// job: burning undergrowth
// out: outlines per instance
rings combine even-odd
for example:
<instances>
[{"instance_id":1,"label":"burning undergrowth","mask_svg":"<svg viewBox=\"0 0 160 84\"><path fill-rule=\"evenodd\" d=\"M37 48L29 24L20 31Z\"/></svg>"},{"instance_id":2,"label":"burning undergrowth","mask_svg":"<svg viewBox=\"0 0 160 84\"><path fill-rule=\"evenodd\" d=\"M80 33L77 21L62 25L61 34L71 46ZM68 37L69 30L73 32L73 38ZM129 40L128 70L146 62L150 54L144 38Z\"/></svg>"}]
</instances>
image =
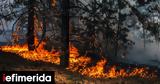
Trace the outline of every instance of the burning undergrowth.
<instances>
[{"instance_id":1,"label":"burning undergrowth","mask_svg":"<svg viewBox=\"0 0 160 84\"><path fill-rule=\"evenodd\" d=\"M110 65L109 66L108 61L110 61L103 58L99 59L96 64L91 66L91 64L95 61L92 61L92 58L87 56L80 56L80 55L77 48L73 45L71 43L70 48L70 57L69 62L70 60L69 66L67 69L73 72L78 72L82 74L83 75L88 76L94 78L112 78L125 77L129 77L136 76L144 78L157 78L157 76L155 72L154 71L150 71L145 67L136 67L118 68L122 66L118 65ZM37 49L33 51L29 51L28 48L27 44L21 45L3 46L1 46L1 50L5 52L10 52L18 54L24 58L33 61L42 61L51 63L60 64L60 52L55 50L54 49L49 52L49 51L44 49L45 42L42 42L38 47ZM35 42L35 44L38 44L38 40L36 37Z\"/></svg>"}]
</instances>

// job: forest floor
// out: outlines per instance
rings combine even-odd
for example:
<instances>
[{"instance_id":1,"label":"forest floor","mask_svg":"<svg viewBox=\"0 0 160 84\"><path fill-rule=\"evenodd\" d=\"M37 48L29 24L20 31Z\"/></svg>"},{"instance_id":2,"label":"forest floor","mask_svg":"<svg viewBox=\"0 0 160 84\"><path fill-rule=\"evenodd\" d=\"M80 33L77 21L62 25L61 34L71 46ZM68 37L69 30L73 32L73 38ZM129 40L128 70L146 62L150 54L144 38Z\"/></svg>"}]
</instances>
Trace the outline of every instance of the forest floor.
<instances>
[{"instance_id":1,"label":"forest floor","mask_svg":"<svg viewBox=\"0 0 160 84\"><path fill-rule=\"evenodd\" d=\"M0 52L0 71L55 71L55 78L56 84L160 84L160 80L159 78L154 80L144 79L136 77L123 78L109 79L98 79L90 78L85 76L79 75L81 74L71 72L65 69L64 68L54 64L41 62L32 62L28 60L24 59L21 57L17 55L12 53Z\"/></svg>"}]
</instances>

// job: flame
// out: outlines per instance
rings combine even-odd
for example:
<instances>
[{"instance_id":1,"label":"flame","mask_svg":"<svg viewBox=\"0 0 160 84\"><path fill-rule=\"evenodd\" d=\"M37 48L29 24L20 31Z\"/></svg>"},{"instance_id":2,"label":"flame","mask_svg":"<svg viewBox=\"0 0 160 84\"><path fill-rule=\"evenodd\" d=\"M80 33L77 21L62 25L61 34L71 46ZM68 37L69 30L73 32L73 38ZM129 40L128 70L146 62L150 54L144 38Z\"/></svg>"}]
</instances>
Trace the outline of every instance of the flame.
<instances>
[{"instance_id":1,"label":"flame","mask_svg":"<svg viewBox=\"0 0 160 84\"><path fill-rule=\"evenodd\" d=\"M102 59L97 62L95 66L89 66L92 62L90 57L84 56L80 56L80 55L77 48L72 44L70 44L70 46L69 51L70 49L69 67L67 69L73 72L78 72L84 75L95 78L112 78L125 77L138 76L144 78L154 78L157 76L153 73L149 73L146 68L135 68L129 70L131 71L128 72L124 69L117 70L117 66L115 65L109 66L105 66L107 65L107 61L106 59ZM3 46L1 46L2 51L9 52L17 53L18 54L24 58L33 61L41 61L53 63L58 64L60 64L60 52L59 52L55 50L54 49L50 52L44 49L44 45L47 44L43 41L36 50L32 51L29 51L28 48L27 44L21 45ZM39 39L35 38L35 44L38 44L38 40Z\"/></svg>"},{"instance_id":2,"label":"flame","mask_svg":"<svg viewBox=\"0 0 160 84\"><path fill-rule=\"evenodd\" d=\"M70 49L69 47L70 52L70 56L69 63L70 61L69 66L70 67L66 68L72 71L73 71L81 70L86 67L86 65L90 63L91 62L91 58L83 56L79 56L78 50L74 45L70 44Z\"/></svg>"},{"instance_id":3,"label":"flame","mask_svg":"<svg viewBox=\"0 0 160 84\"><path fill-rule=\"evenodd\" d=\"M106 60L99 60L101 61L97 62L96 66L91 67L87 68L85 68L85 69L81 71L82 75L87 75L88 74L88 76L96 78L103 77L105 77L106 74L104 74L104 66L103 68L104 64L105 66ZM88 73L88 72L89 72L90 73Z\"/></svg>"},{"instance_id":4,"label":"flame","mask_svg":"<svg viewBox=\"0 0 160 84\"><path fill-rule=\"evenodd\" d=\"M51 0L51 3L52 7L55 7L57 0Z\"/></svg>"},{"instance_id":5,"label":"flame","mask_svg":"<svg viewBox=\"0 0 160 84\"><path fill-rule=\"evenodd\" d=\"M146 68L133 68L131 72L128 72L124 69L116 70L116 67L118 67L114 65L110 67L105 67L106 64L107 66L107 61L106 59L102 59L98 61L96 65L91 67L87 67L89 66L87 65L91 63L91 58L84 56L79 56L78 50L74 45L70 44L70 63L68 68L66 69L70 69L69 70L74 72L77 71L83 75L84 75L95 78L110 78L125 77L138 76L144 78L156 78L156 77L155 73L152 73L151 71L150 75ZM107 70L107 72L104 71Z\"/></svg>"},{"instance_id":6,"label":"flame","mask_svg":"<svg viewBox=\"0 0 160 84\"><path fill-rule=\"evenodd\" d=\"M2 51L16 53L23 57L23 58L34 61L41 61L53 63L58 64L60 63L60 58L59 60L60 53L54 50L53 50L50 52L48 52L48 51L44 49L44 45L47 44L43 41L38 47L38 49L37 47L34 51L30 51L28 50L28 46L27 44L21 45L6 46L3 46L1 47ZM35 38L35 43L37 46L38 42L38 38Z\"/></svg>"}]
</instances>

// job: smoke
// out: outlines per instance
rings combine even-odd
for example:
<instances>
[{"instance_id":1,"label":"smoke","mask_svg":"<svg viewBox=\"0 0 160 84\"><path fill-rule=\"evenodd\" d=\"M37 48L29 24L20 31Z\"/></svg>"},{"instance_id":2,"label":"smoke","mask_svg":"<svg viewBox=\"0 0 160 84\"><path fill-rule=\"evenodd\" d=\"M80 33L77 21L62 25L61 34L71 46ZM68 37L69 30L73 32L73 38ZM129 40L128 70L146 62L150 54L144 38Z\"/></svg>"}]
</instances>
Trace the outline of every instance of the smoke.
<instances>
[{"instance_id":1,"label":"smoke","mask_svg":"<svg viewBox=\"0 0 160 84\"><path fill-rule=\"evenodd\" d=\"M130 38L131 40L135 42L135 45L133 45L133 48L129 50L128 56L125 58L127 62L141 64L145 64L159 67L160 69L160 51L159 44L156 42L155 41L151 42L146 42L145 45L145 49L144 46L144 39L139 36L139 32L136 30L132 32L131 31Z\"/></svg>"}]
</instances>

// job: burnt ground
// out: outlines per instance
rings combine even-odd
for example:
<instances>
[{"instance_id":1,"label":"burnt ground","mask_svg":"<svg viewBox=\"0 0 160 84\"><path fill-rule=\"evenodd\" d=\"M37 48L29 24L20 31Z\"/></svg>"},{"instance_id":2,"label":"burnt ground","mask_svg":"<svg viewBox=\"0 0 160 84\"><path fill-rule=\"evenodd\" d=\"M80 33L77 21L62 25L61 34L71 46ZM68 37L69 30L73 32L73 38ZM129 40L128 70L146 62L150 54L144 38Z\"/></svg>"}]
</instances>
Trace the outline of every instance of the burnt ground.
<instances>
[{"instance_id":1,"label":"burnt ground","mask_svg":"<svg viewBox=\"0 0 160 84\"><path fill-rule=\"evenodd\" d=\"M40 61L36 62L32 62L28 60L24 59L16 54L3 52L0 52L0 71L55 71L55 79L57 84L160 84L160 79L144 79L136 77L123 78L109 79L98 79L90 78L86 76L83 76L77 73L75 73L68 71L62 67L49 63L45 63Z\"/></svg>"}]
</instances>

